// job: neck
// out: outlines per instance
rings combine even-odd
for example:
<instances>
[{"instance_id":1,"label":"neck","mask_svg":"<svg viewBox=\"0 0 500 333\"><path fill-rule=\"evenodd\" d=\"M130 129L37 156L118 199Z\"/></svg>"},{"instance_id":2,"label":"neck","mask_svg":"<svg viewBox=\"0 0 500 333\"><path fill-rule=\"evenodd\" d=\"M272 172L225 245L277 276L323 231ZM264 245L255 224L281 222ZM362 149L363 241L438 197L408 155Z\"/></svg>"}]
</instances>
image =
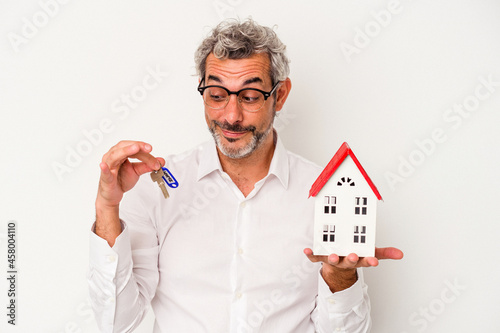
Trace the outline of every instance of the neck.
<instances>
[{"instance_id":1,"label":"neck","mask_svg":"<svg viewBox=\"0 0 500 333\"><path fill-rule=\"evenodd\" d=\"M274 152L275 146L275 133L271 134L265 140L256 150L246 157L236 159L227 157L217 148L218 155L221 163L222 169L230 176L232 180L238 187L245 197L253 190L255 183L264 178L268 173Z\"/></svg>"}]
</instances>

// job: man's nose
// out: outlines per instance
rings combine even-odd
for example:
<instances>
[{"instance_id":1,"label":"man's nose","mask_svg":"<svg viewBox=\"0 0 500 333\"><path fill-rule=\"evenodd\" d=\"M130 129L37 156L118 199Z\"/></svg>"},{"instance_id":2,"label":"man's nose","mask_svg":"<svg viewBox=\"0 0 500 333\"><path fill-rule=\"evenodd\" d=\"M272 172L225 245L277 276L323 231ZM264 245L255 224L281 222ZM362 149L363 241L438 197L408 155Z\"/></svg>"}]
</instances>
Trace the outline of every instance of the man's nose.
<instances>
[{"instance_id":1,"label":"man's nose","mask_svg":"<svg viewBox=\"0 0 500 333\"><path fill-rule=\"evenodd\" d=\"M230 124L234 124L234 123L242 121L243 115L243 111L240 104L239 104L237 95L233 94L229 96L229 100L224 110L225 114L225 120Z\"/></svg>"}]
</instances>

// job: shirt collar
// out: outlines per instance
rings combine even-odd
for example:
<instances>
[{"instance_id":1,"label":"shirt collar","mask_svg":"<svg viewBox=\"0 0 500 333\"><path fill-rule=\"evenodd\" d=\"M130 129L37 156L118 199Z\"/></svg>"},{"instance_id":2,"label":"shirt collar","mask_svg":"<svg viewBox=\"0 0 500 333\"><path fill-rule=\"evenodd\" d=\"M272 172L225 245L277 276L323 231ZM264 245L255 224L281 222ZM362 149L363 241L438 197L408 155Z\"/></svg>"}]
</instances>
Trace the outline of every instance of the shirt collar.
<instances>
[{"instance_id":1,"label":"shirt collar","mask_svg":"<svg viewBox=\"0 0 500 333\"><path fill-rule=\"evenodd\" d=\"M278 178L285 189L288 189L289 177L289 171L288 154L276 131L274 129L275 143L275 149L267 178L269 175L273 175ZM217 170L223 172L217 152L215 141L211 140L201 146L200 158L197 176L197 181Z\"/></svg>"},{"instance_id":2,"label":"shirt collar","mask_svg":"<svg viewBox=\"0 0 500 333\"><path fill-rule=\"evenodd\" d=\"M222 173L222 168L219 160L215 143L212 139L203 144L200 148L201 150L199 163L197 177L197 181L201 180L201 179L214 171L218 170Z\"/></svg>"},{"instance_id":3,"label":"shirt collar","mask_svg":"<svg viewBox=\"0 0 500 333\"><path fill-rule=\"evenodd\" d=\"M288 189L289 177L289 167L288 154L276 131L274 131L275 139L275 149L273 157L271 163L268 176L273 175L277 177L280 181L285 189Z\"/></svg>"}]
</instances>

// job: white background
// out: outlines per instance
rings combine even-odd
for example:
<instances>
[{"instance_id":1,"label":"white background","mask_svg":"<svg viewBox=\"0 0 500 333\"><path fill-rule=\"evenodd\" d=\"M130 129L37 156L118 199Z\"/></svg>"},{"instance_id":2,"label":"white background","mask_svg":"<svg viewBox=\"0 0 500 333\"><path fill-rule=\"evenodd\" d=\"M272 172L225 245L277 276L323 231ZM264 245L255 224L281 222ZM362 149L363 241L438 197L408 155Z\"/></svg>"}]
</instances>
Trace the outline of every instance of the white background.
<instances>
[{"instance_id":1,"label":"white background","mask_svg":"<svg viewBox=\"0 0 500 333\"><path fill-rule=\"evenodd\" d=\"M500 5L497 0L387 1L265 1L261 0L175 1L68 1L54 5L54 0L30 1L1 0L0 5L0 74L1 142L0 277L6 275L6 225L11 219L18 222L18 303L16 328L6 324L7 285L5 277L0 279L1 332L97 332L87 300L88 231L94 218L94 203L101 156L120 139L137 139L151 143L158 157L184 151L209 138L195 76L193 53L210 28L226 17L252 17L260 24L273 26L289 50L293 88L284 111L275 123L287 148L324 166L344 140L348 142L380 191L385 201L379 205L377 240L378 246L397 246L406 253L400 262L385 262L365 272L372 302L373 332L495 332L500 331L499 272L497 261L500 222L498 211L500 120ZM122 95L138 92L149 67L170 73L127 114L113 112ZM112 130L95 137L91 145L83 132L96 133L102 120L107 118ZM151 313L137 332L151 332L153 317ZM78 159L67 155L78 148L85 154ZM467 104L462 115L449 110ZM429 144L437 128L440 142ZM489 91L480 79L494 81ZM64 172L54 172L54 165L65 166Z\"/></svg>"}]
</instances>

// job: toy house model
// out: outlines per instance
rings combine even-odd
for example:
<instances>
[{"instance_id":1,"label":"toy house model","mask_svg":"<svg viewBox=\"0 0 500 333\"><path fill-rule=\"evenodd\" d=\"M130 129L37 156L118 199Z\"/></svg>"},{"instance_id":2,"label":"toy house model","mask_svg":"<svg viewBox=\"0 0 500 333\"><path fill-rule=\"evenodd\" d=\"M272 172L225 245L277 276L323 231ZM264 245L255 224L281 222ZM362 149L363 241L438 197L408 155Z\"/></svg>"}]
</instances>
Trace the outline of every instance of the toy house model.
<instances>
[{"instance_id":1,"label":"toy house model","mask_svg":"<svg viewBox=\"0 0 500 333\"><path fill-rule=\"evenodd\" d=\"M309 196L315 198L314 238L313 251L315 255L328 255L334 253L340 256L345 256L351 253L356 253L359 257L374 256L375 248L376 214L377 201L382 199L377 189L346 142L344 142L317 179L310 189Z\"/></svg>"}]
</instances>

